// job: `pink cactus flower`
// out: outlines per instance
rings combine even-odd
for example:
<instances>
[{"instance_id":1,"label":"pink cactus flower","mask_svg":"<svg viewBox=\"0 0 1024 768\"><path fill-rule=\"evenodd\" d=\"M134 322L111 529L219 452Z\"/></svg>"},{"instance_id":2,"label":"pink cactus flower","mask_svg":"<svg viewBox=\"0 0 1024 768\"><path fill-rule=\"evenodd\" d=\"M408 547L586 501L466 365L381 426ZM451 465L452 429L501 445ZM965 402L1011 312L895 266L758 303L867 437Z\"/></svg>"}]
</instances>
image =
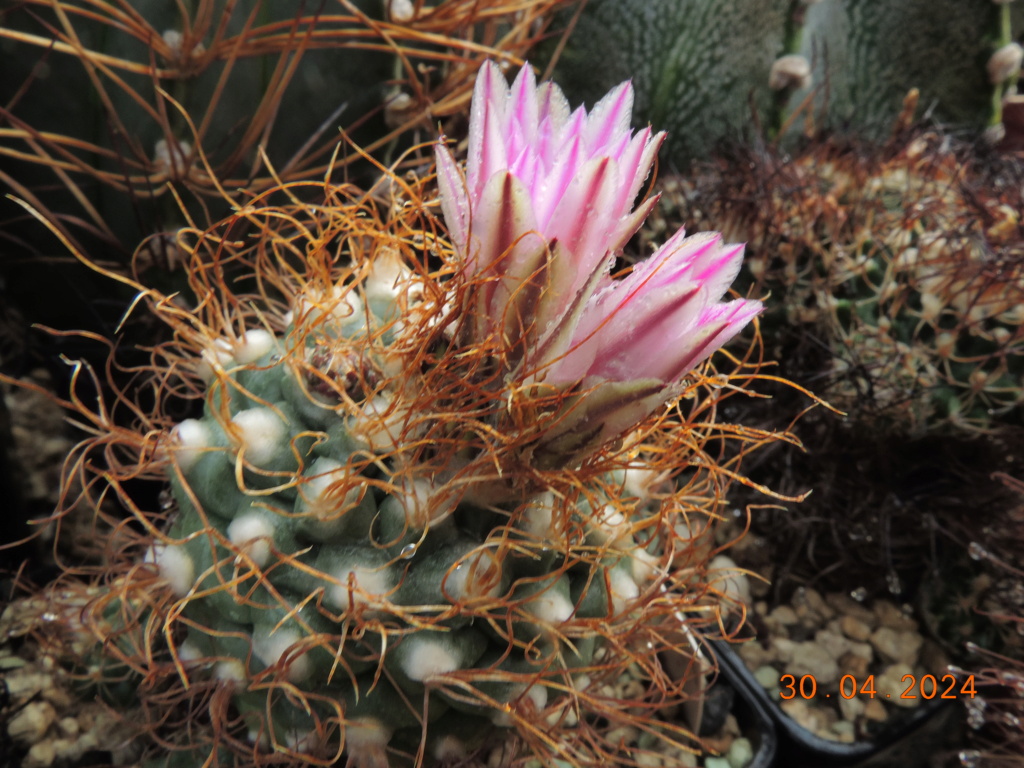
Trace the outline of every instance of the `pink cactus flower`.
<instances>
[{"instance_id":1,"label":"pink cactus flower","mask_svg":"<svg viewBox=\"0 0 1024 768\"><path fill-rule=\"evenodd\" d=\"M581 107L571 113L562 91L553 83L536 84L531 68L525 65L510 89L496 64L486 63L478 76L471 107L468 158L464 176L443 141L436 148L441 206L469 290L472 334L479 340L499 333L518 378L556 386L606 390L584 421L600 421L589 442L611 439L678 394L681 378L739 332L762 308L761 302L749 300L719 301L739 272L744 246L723 246L717 233L686 237L680 231L623 279L611 279L611 262L657 203L657 196L633 207L664 136L645 128L634 134L630 127L633 93L630 82L617 86L588 113Z\"/></svg>"}]
</instances>

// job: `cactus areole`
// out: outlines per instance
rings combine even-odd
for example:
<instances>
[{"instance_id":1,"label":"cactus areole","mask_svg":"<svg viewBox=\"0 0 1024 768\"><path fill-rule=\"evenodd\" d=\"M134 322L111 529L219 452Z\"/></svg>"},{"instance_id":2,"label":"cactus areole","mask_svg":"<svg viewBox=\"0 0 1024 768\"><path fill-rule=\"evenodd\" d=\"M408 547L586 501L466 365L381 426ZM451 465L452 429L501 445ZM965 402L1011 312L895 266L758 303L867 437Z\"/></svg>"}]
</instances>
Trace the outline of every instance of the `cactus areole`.
<instances>
[{"instance_id":1,"label":"cactus areole","mask_svg":"<svg viewBox=\"0 0 1024 768\"><path fill-rule=\"evenodd\" d=\"M739 268L743 247L722 245L718 235L674 236L626 276L612 275L612 261L657 201L634 206L663 137L630 130L631 86L623 83L592 109L571 111L557 86L536 84L527 66L510 89L496 65L484 65L473 97L466 173L443 142L437 145L439 202L452 245L443 238L435 212L421 198L389 208L325 184L334 201L319 207L262 208L259 199L237 215L256 235L204 232L190 242L196 308L155 301L179 331L177 369L204 403L202 415L164 429L159 457L178 508L167 529L154 534L136 571L156 577L170 596L161 617L179 679L208 686L236 717L219 720L219 736L197 749L226 764L331 763L341 757L362 768L466 759L506 728L526 754L600 765L599 732L615 725L645 723L674 695L658 676L657 652L672 646L662 625L693 599L678 587L678 565L688 550L677 523L688 515L713 514L720 482L701 452L701 428L672 405L708 382L693 369L742 328L762 307L756 300L720 301ZM263 309L229 291L217 268L231 249L269 283ZM599 691L633 663L653 691L629 709ZM436 253L445 266L432 272L415 253Z\"/></svg>"}]
</instances>

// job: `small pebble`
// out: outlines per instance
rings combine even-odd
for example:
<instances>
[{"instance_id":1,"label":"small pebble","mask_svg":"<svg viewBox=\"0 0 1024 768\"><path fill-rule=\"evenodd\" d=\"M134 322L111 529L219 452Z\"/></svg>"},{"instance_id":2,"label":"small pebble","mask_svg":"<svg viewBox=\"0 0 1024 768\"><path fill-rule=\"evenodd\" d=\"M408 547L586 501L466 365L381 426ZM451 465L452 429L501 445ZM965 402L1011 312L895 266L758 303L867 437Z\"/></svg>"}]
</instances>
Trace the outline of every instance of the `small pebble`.
<instances>
[{"instance_id":1,"label":"small pebble","mask_svg":"<svg viewBox=\"0 0 1024 768\"><path fill-rule=\"evenodd\" d=\"M32 745L22 763L22 768L47 768L53 764L56 758L56 750L53 744L47 741L42 741Z\"/></svg>"},{"instance_id":2,"label":"small pebble","mask_svg":"<svg viewBox=\"0 0 1024 768\"><path fill-rule=\"evenodd\" d=\"M857 656L870 662L875 659L874 651L870 643L863 643L851 642L849 645L849 652Z\"/></svg>"},{"instance_id":3,"label":"small pebble","mask_svg":"<svg viewBox=\"0 0 1024 768\"><path fill-rule=\"evenodd\" d=\"M756 669L770 662L771 658L770 652L766 649L756 640L741 643L738 648L738 653L748 668L752 669Z\"/></svg>"},{"instance_id":4,"label":"small pebble","mask_svg":"<svg viewBox=\"0 0 1024 768\"><path fill-rule=\"evenodd\" d=\"M831 729L837 740L842 743L853 743L855 740L855 732L854 723L850 721L844 720L832 724Z\"/></svg>"},{"instance_id":5,"label":"small pebble","mask_svg":"<svg viewBox=\"0 0 1024 768\"><path fill-rule=\"evenodd\" d=\"M737 720L735 716L731 713L726 716L725 721L720 732L725 736L740 737L742 733Z\"/></svg>"},{"instance_id":6,"label":"small pebble","mask_svg":"<svg viewBox=\"0 0 1024 768\"><path fill-rule=\"evenodd\" d=\"M780 674L776 668L768 665L765 665L758 668L754 673L754 677L761 686L767 690L778 689L780 682Z\"/></svg>"},{"instance_id":7,"label":"small pebble","mask_svg":"<svg viewBox=\"0 0 1024 768\"><path fill-rule=\"evenodd\" d=\"M843 593L831 593L826 596L826 601L830 607L842 616L846 616L854 618L866 624L872 629L877 625L878 621L876 616L872 611L856 601L851 597Z\"/></svg>"},{"instance_id":8,"label":"small pebble","mask_svg":"<svg viewBox=\"0 0 1024 768\"><path fill-rule=\"evenodd\" d=\"M843 655L839 660L839 667L842 675L852 675L858 682L866 680L870 664L870 659L866 659L851 651Z\"/></svg>"},{"instance_id":9,"label":"small pebble","mask_svg":"<svg viewBox=\"0 0 1024 768\"><path fill-rule=\"evenodd\" d=\"M866 719L878 722L884 721L888 718L888 714L882 702L877 699L868 699L865 705L863 714Z\"/></svg>"},{"instance_id":10,"label":"small pebble","mask_svg":"<svg viewBox=\"0 0 1024 768\"><path fill-rule=\"evenodd\" d=\"M825 650L832 658L837 659L849 650L851 645L850 641L842 635L826 630L817 631L814 636L814 640L817 645Z\"/></svg>"},{"instance_id":11,"label":"small pebble","mask_svg":"<svg viewBox=\"0 0 1024 768\"><path fill-rule=\"evenodd\" d=\"M841 630L846 637L859 642L867 641L871 634L872 630L870 624L852 615L844 615L839 620Z\"/></svg>"},{"instance_id":12,"label":"small pebble","mask_svg":"<svg viewBox=\"0 0 1024 768\"><path fill-rule=\"evenodd\" d=\"M728 763L731 768L745 768L753 760L754 750L749 740L745 738L737 738L733 742L726 756Z\"/></svg>"},{"instance_id":13,"label":"small pebble","mask_svg":"<svg viewBox=\"0 0 1024 768\"><path fill-rule=\"evenodd\" d=\"M706 757L704 761L704 768L732 768L727 758L723 757L715 757Z\"/></svg>"},{"instance_id":14,"label":"small pebble","mask_svg":"<svg viewBox=\"0 0 1024 768\"><path fill-rule=\"evenodd\" d=\"M76 736L80 731L78 721L72 717L65 717L58 722L57 725L62 735L72 737Z\"/></svg>"},{"instance_id":15,"label":"small pebble","mask_svg":"<svg viewBox=\"0 0 1024 768\"><path fill-rule=\"evenodd\" d=\"M884 600L877 600L873 606L873 610L878 619L878 623L882 626L897 630L908 630L912 631L917 629L917 622L909 616L909 610L904 610L899 608L891 602Z\"/></svg>"},{"instance_id":16,"label":"small pebble","mask_svg":"<svg viewBox=\"0 0 1024 768\"><path fill-rule=\"evenodd\" d=\"M793 608L785 605L775 607L768 615L766 619L784 626L793 625L800 621Z\"/></svg>"},{"instance_id":17,"label":"small pebble","mask_svg":"<svg viewBox=\"0 0 1024 768\"><path fill-rule=\"evenodd\" d=\"M28 745L32 745L40 741L56 718L56 713L52 705L46 701L29 703L11 719L7 728L9 737L17 742Z\"/></svg>"},{"instance_id":18,"label":"small pebble","mask_svg":"<svg viewBox=\"0 0 1024 768\"><path fill-rule=\"evenodd\" d=\"M866 706L865 701L858 693L850 698L839 697L838 705L844 721L848 721L852 724L864 711ZM848 688L847 693L850 693Z\"/></svg>"},{"instance_id":19,"label":"small pebble","mask_svg":"<svg viewBox=\"0 0 1024 768\"><path fill-rule=\"evenodd\" d=\"M872 646L876 649L883 660L890 662L900 662L910 665L916 663L923 640L922 636L915 631L906 630L902 631L883 625L872 634L870 640Z\"/></svg>"},{"instance_id":20,"label":"small pebble","mask_svg":"<svg viewBox=\"0 0 1024 768\"><path fill-rule=\"evenodd\" d=\"M814 642L807 642L799 644L791 660L785 665L785 672L799 678L805 675L812 675L819 689L834 685L839 680L839 668L835 658L831 655L827 649Z\"/></svg>"},{"instance_id":21,"label":"small pebble","mask_svg":"<svg viewBox=\"0 0 1024 768\"><path fill-rule=\"evenodd\" d=\"M780 662L787 663L792 660L796 652L798 644L788 639L775 637L770 640L770 647L773 652L776 660Z\"/></svg>"},{"instance_id":22,"label":"small pebble","mask_svg":"<svg viewBox=\"0 0 1024 768\"><path fill-rule=\"evenodd\" d=\"M890 665L880 674L876 678L878 695L885 697L888 693L886 700L902 708L916 708L921 702L920 694L915 688L907 695L914 694L914 698L901 698L901 694L905 691L910 683L909 677L905 682L903 678L909 675L916 681L919 677L913 674L913 670L910 665L902 662Z\"/></svg>"}]
</instances>

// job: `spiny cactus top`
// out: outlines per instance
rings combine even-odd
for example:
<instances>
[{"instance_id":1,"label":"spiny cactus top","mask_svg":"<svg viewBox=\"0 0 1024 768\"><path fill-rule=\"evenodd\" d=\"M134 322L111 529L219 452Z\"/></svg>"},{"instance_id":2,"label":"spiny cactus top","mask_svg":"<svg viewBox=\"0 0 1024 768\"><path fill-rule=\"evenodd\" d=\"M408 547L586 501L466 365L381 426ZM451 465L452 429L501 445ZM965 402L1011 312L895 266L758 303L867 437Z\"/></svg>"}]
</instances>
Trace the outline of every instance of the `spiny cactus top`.
<instances>
[{"instance_id":1,"label":"spiny cactus top","mask_svg":"<svg viewBox=\"0 0 1024 768\"><path fill-rule=\"evenodd\" d=\"M182 746L185 762L209 759L226 764L295 762L329 764L344 753L356 767L463 759L495 729L511 727L532 751L584 765L608 760L601 730L627 723L687 745L681 725L652 724L651 715L681 694L661 670L655 654L679 643L678 614L698 601L701 558L688 533L702 527L687 517L714 514L725 480L703 448L709 427L698 398L672 410L662 407L705 384L689 372L761 310L756 301L718 302L738 269L742 247L722 246L717 235L675 236L625 278L611 273L614 258L654 203L633 207L661 137L629 130L631 88L621 85L591 111L571 112L555 85L537 86L527 68L509 91L494 64L480 74L472 109L467 176L444 146L438 147L440 201L455 247L447 245L423 199L424 181L393 177L390 207L346 186L322 183L323 205L301 202L302 185L287 185L285 205L259 197L217 228L178 236L188 256L192 303L150 292L154 311L175 327L176 341L156 353L169 367L157 392L168 401L175 386L202 401L202 413L173 425L163 416L135 439L141 465L168 477L177 510L168 527L141 511L143 560L122 576L120 601L107 602L96 626L114 626L121 606L146 602L156 632L130 626L105 646L151 679L162 674L187 683L178 700L209 705L190 731L163 740ZM633 664L650 689L628 707L601 691ZM136 470L106 473L105 480L134 477ZM154 598L154 578L164 583L163 602Z\"/></svg>"}]
</instances>

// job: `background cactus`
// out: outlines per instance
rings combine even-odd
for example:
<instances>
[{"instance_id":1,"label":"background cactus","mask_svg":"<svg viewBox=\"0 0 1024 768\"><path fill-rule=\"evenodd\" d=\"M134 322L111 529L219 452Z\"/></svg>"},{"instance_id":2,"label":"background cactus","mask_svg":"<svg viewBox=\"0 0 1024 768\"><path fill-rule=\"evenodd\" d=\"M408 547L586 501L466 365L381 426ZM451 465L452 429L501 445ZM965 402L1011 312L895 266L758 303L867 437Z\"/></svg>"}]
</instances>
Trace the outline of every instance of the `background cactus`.
<instances>
[{"instance_id":1,"label":"background cactus","mask_svg":"<svg viewBox=\"0 0 1024 768\"><path fill-rule=\"evenodd\" d=\"M464 109L476 68L486 55L519 57L547 27L546 14L566 0L523 2L453 0L436 6L363 0L324 4L200 0L188 4L169 0L79 2L27 0L0 9L0 59L4 74L0 88L0 184L41 214L66 237L122 275L145 274L170 292L182 286L183 255L176 250L173 233L183 225L208 226L252 195L283 180L317 178L330 167L368 183L378 173L348 141L387 162L426 128L431 138L438 124ZM3 264L9 303L23 312L27 323L112 333L132 294L74 264L23 208L4 197L0 204L6 246ZM83 355L65 338L60 351ZM33 294L32 287L46 285L46 295Z\"/></svg>"},{"instance_id":2,"label":"background cactus","mask_svg":"<svg viewBox=\"0 0 1024 768\"><path fill-rule=\"evenodd\" d=\"M1013 167L989 166L984 159L973 159L936 135L899 137L884 154L871 155L822 142L798 158L748 157L732 168L727 160L694 183L681 180L668 187L664 209L675 227L681 222L671 214L673 207L694 223L717 220L735 240L750 240L749 279L773 295L764 327L770 350L782 360L787 375L813 387L856 422L872 423L872 428L914 435L950 428L963 433L1020 423L1024 369L1024 318L1020 311L1024 287L1024 255L1018 227L1020 203Z\"/></svg>"},{"instance_id":3,"label":"background cactus","mask_svg":"<svg viewBox=\"0 0 1024 768\"><path fill-rule=\"evenodd\" d=\"M756 3L723 3L710 0L592 0L586 5L556 65L556 75L572 98L591 99L625 77L634 78L640 118L669 131L668 157L681 169L724 144L743 144L788 126L797 134L809 115L815 126L865 139L884 140L908 90L917 88L930 120L978 132L999 119L999 101L1006 88L1004 81L989 82L988 63L994 51L1013 41L1011 29L1024 29L1024 12L1014 3L1000 5L989 0L943 0L936 2L875 3L868 0L778 0ZM785 78L774 62L785 56L802 56L808 77ZM790 120L809 97L813 108Z\"/></svg>"},{"instance_id":4,"label":"background cactus","mask_svg":"<svg viewBox=\"0 0 1024 768\"><path fill-rule=\"evenodd\" d=\"M704 576L711 553L693 541L716 515L738 458L721 470L711 412L728 377L694 376L676 416L655 415L622 442L541 469L531 457L543 440L543 411L559 409L558 397L508 391L493 374L490 349L457 344L451 266L418 182L393 178L394 196L384 205L350 187L293 184L278 192L302 199L319 189L326 203L272 205L270 192L213 229L181 231L176 244L189 258L190 293L178 301L140 285L153 312L174 330L174 340L153 349L154 410L125 403L97 412L71 403L96 434L72 457L87 500L127 543L97 570L109 588L80 614L103 648L81 667L84 680L116 697L117 683L129 672L161 748L153 757L158 764L331 763L343 752L354 766L458 760L476 752L494 729L514 729L517 760L532 754L582 765L603 763L616 753L601 734L625 723L650 734L641 751L662 740L685 750L697 745L682 724L655 719L655 713L681 697L687 682L668 678L656 654L689 644L678 630L681 618L714 624L718 607ZM158 512L129 503L128 523L95 503L112 490L127 502L139 477L168 481L173 494ZM632 665L645 690L625 703L602 688ZM193 418L176 418L181 396L193 403ZM131 428L117 426L122 407L140 420ZM729 426L730 439L765 439ZM239 264L250 279L226 281Z\"/></svg>"}]
</instances>

